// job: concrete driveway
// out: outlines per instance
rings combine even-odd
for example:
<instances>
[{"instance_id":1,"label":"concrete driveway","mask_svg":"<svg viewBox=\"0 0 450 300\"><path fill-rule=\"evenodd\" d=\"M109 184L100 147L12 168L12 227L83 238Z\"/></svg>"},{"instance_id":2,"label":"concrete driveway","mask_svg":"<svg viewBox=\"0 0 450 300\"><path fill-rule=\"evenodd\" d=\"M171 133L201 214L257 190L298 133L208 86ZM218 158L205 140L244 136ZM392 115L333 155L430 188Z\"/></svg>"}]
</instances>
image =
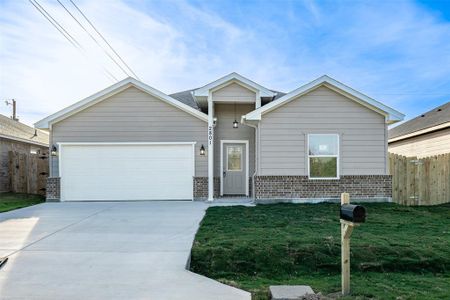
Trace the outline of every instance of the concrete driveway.
<instances>
[{"instance_id":1,"label":"concrete driveway","mask_svg":"<svg viewBox=\"0 0 450 300\"><path fill-rule=\"evenodd\" d=\"M46 203L6 213L0 214L0 256L9 256L9 261L0 271L0 299L178 299L250 299L250 294L188 271L185 269L194 237L207 205L200 202L161 202L136 202Z\"/></svg>"}]
</instances>

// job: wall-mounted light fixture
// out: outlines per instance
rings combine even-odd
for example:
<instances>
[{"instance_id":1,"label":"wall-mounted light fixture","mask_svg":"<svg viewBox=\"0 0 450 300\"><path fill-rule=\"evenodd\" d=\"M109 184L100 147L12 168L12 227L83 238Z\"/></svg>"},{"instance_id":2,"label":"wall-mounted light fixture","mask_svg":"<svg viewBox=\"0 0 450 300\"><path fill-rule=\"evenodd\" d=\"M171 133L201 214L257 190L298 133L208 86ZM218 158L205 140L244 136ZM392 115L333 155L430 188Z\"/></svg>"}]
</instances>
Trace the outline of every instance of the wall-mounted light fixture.
<instances>
[{"instance_id":1,"label":"wall-mounted light fixture","mask_svg":"<svg viewBox=\"0 0 450 300\"><path fill-rule=\"evenodd\" d=\"M234 104L234 113L235 119L233 123L233 128L238 128L238 123L236 117L236 101Z\"/></svg>"},{"instance_id":2,"label":"wall-mounted light fixture","mask_svg":"<svg viewBox=\"0 0 450 300\"><path fill-rule=\"evenodd\" d=\"M205 155L205 148L203 144L202 144L200 148L200 155L203 156Z\"/></svg>"},{"instance_id":3,"label":"wall-mounted light fixture","mask_svg":"<svg viewBox=\"0 0 450 300\"><path fill-rule=\"evenodd\" d=\"M213 126L215 127L217 124L217 117L214 117L213 120Z\"/></svg>"},{"instance_id":4,"label":"wall-mounted light fixture","mask_svg":"<svg viewBox=\"0 0 450 300\"><path fill-rule=\"evenodd\" d=\"M54 144L51 149L51 156L57 156L58 155L57 148Z\"/></svg>"}]
</instances>

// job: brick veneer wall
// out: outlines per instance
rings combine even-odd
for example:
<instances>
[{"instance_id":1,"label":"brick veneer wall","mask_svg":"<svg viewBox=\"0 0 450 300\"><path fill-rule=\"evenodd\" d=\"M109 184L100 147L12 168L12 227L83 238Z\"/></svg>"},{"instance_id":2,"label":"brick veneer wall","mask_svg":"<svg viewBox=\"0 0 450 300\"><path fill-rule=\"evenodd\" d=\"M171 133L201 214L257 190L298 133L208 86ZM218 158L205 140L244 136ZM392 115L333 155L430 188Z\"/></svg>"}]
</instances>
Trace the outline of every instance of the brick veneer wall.
<instances>
[{"instance_id":1,"label":"brick veneer wall","mask_svg":"<svg viewBox=\"0 0 450 300\"><path fill-rule=\"evenodd\" d=\"M194 188L193 186L194 192L194 199L204 199L208 198L208 177L194 177ZM214 177L214 197L218 197L218 196L220 192L220 178L218 177Z\"/></svg>"},{"instance_id":2,"label":"brick veneer wall","mask_svg":"<svg viewBox=\"0 0 450 300\"><path fill-rule=\"evenodd\" d=\"M194 199L206 199L208 196L208 177L194 177ZM220 177L214 177L214 198L219 197L220 191ZM249 178L249 195L252 195L252 180L253 179Z\"/></svg>"},{"instance_id":3,"label":"brick veneer wall","mask_svg":"<svg viewBox=\"0 0 450 300\"><path fill-rule=\"evenodd\" d=\"M49 201L53 201L60 200L60 177L48 177L47 180L46 195L46 199Z\"/></svg>"},{"instance_id":4,"label":"brick veneer wall","mask_svg":"<svg viewBox=\"0 0 450 300\"><path fill-rule=\"evenodd\" d=\"M312 180L305 176L255 176L255 199L297 199L326 198L339 198L341 193L345 192L350 193L351 197L364 199L371 198L383 198L390 201L392 194L392 177L389 175L355 175L351 176L341 176L341 178L336 180Z\"/></svg>"}]
</instances>

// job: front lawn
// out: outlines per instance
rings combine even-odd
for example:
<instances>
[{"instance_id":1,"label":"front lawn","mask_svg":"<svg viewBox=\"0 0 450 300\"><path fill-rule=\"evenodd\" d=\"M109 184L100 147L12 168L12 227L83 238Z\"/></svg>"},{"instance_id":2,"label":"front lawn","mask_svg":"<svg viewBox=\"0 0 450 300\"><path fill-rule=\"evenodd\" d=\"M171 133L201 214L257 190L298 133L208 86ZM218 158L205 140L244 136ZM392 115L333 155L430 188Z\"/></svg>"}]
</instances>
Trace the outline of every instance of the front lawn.
<instances>
[{"instance_id":1,"label":"front lawn","mask_svg":"<svg viewBox=\"0 0 450 300\"><path fill-rule=\"evenodd\" d=\"M0 213L12 210L29 206L41 203L45 201L45 197L38 195L23 194L15 193L0 193Z\"/></svg>"},{"instance_id":2,"label":"front lawn","mask_svg":"<svg viewBox=\"0 0 450 300\"><path fill-rule=\"evenodd\" d=\"M323 294L330 294L340 291L340 239L339 204L323 204L289 204L259 205L255 207L213 207L209 208L197 234L192 250L191 269L193 271L252 292L254 299L268 299L268 286L275 284L310 284L314 290ZM450 299L450 204L430 207L406 207L393 204L374 203L365 205L367 212L367 221L353 231L351 244L352 299Z\"/></svg>"}]
</instances>

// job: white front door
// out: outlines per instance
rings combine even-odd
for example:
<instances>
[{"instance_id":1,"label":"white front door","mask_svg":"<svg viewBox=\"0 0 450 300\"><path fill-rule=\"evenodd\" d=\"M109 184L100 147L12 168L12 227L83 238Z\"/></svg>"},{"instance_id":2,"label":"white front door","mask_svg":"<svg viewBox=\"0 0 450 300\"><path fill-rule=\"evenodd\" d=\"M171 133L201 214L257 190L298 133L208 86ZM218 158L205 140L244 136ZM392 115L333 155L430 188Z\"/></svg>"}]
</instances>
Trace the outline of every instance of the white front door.
<instances>
[{"instance_id":1,"label":"white front door","mask_svg":"<svg viewBox=\"0 0 450 300\"><path fill-rule=\"evenodd\" d=\"M247 154L246 144L242 143L223 143L222 147L223 159L222 175L223 181L223 195L247 195L247 189L246 185L248 184L246 177L247 171L247 164L246 160Z\"/></svg>"},{"instance_id":2,"label":"white front door","mask_svg":"<svg viewBox=\"0 0 450 300\"><path fill-rule=\"evenodd\" d=\"M60 152L61 200L66 201L74 200L78 201L139 200L193 200L194 152L192 143L180 144L122 144L61 144Z\"/></svg>"}]
</instances>

